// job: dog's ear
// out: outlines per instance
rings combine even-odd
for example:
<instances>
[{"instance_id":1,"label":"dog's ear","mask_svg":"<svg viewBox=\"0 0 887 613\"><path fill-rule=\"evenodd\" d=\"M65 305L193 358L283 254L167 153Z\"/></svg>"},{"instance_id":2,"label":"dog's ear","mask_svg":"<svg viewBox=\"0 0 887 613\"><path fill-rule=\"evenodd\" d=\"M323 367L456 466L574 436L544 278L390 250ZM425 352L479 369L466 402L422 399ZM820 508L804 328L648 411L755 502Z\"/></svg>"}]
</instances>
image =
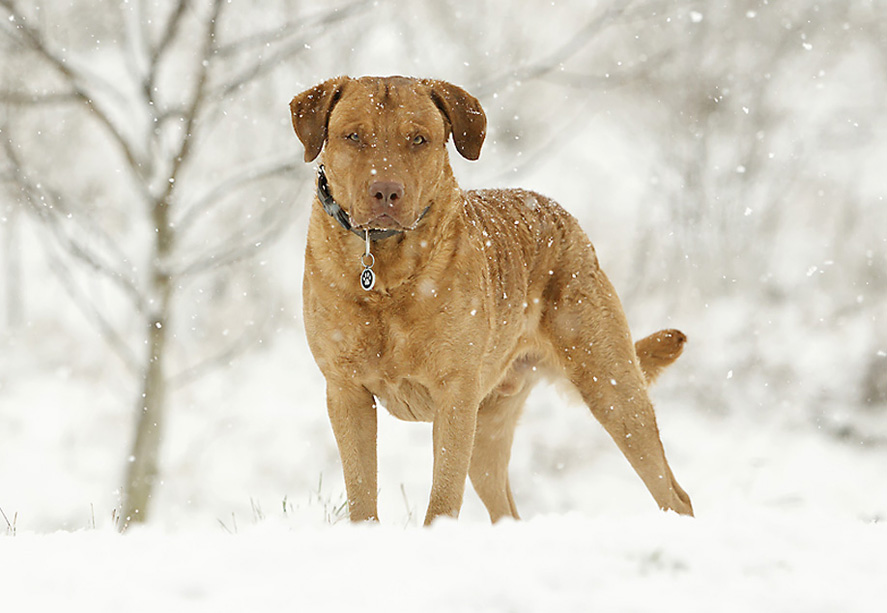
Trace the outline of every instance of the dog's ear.
<instances>
[{"instance_id":1,"label":"dog's ear","mask_svg":"<svg viewBox=\"0 0 887 613\"><path fill-rule=\"evenodd\" d=\"M333 108L341 95L343 86L350 79L347 77L338 77L324 82L295 96L290 103L293 127L305 150L304 160L311 163L319 155L327 138L327 129L329 118Z\"/></svg>"},{"instance_id":2,"label":"dog's ear","mask_svg":"<svg viewBox=\"0 0 887 613\"><path fill-rule=\"evenodd\" d=\"M464 157L470 160L477 160L485 137L486 121L485 114L478 100L459 87L444 81L434 80L424 80L425 84L430 87L432 99L449 122L457 151Z\"/></svg>"}]
</instances>

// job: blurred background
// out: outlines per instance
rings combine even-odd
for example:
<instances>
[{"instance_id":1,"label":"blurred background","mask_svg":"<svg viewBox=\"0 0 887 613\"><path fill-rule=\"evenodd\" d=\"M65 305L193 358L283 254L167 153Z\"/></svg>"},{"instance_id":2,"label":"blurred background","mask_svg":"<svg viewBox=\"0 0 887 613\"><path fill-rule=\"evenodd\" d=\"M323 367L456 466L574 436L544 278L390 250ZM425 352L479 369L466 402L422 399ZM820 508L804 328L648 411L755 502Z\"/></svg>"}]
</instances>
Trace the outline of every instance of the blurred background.
<instances>
[{"instance_id":1,"label":"blurred background","mask_svg":"<svg viewBox=\"0 0 887 613\"><path fill-rule=\"evenodd\" d=\"M702 462L690 439L796 432L855 454L883 454L887 438L887 6L885 0L563 0L517 4L500 0L270 0L260 3L214 0L0 0L0 507L8 519L36 530L71 529L146 519L174 525L217 520L226 525L276 512L339 517L343 487L325 409L323 383L303 340L300 290L306 227L314 185L291 125L287 102L304 89L335 75L398 74L446 79L477 95L488 114L488 138L478 163L450 155L462 187L522 186L552 196L580 220L622 299L636 338L666 326L683 329L691 344L654 392L670 456L684 466ZM524 514L567 508L578 494L566 484L585 482L606 442L586 412L544 387L532 396L515 451L516 496ZM425 426L401 426L383 415L379 464L389 475L382 494L408 522L422 516L430 480L430 436Z\"/></svg>"}]
</instances>

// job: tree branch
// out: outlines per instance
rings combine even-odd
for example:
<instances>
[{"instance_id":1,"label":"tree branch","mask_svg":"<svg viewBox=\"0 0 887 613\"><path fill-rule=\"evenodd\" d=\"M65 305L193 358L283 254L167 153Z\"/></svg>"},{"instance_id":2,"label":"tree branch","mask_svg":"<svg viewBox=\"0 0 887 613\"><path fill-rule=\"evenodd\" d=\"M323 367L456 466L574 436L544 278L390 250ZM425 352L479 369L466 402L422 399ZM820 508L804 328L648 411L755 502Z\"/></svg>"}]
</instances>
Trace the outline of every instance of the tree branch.
<instances>
[{"instance_id":1,"label":"tree branch","mask_svg":"<svg viewBox=\"0 0 887 613\"><path fill-rule=\"evenodd\" d=\"M300 35L294 40L275 53L266 58L261 56L231 79L215 90L213 94L214 98L223 99L255 79L276 68L287 59L305 50L305 45L312 40L313 34L301 31L305 29L305 22L300 22ZM342 8L332 10L317 17L310 27L323 29L331 25L345 20L372 6L368 0L359 0ZM239 43L233 43L226 46L226 55L233 54Z\"/></svg>"},{"instance_id":2,"label":"tree branch","mask_svg":"<svg viewBox=\"0 0 887 613\"><path fill-rule=\"evenodd\" d=\"M168 17L163 32L161 39L155 47L154 45L151 55L151 62L152 66L157 64L160 58L166 51L178 32L179 26L181 22L188 4L188 0L179 0L176 6Z\"/></svg>"},{"instance_id":3,"label":"tree branch","mask_svg":"<svg viewBox=\"0 0 887 613\"><path fill-rule=\"evenodd\" d=\"M142 162L136 154L133 148L107 114L94 100L82 84L85 79L63 58L54 53L44 41L39 31L29 26L26 20L11 0L0 0L0 6L6 9L10 14L15 30L18 34L18 41L40 55L60 73L72 88L71 94L89 109L110 136L118 145L122 151L130 167L137 176L142 176Z\"/></svg>"},{"instance_id":4,"label":"tree branch","mask_svg":"<svg viewBox=\"0 0 887 613\"><path fill-rule=\"evenodd\" d=\"M146 300L132 280L105 261L94 251L64 230L59 217L71 209L62 195L43 184L37 185L29 180L15 151L12 140L8 137L3 140L3 146L10 164L10 177L26 197L27 209L37 216L50 230L61 248L76 259L117 285L130 300L139 312L143 313L147 312ZM96 236L114 252L120 261L126 261L126 257L113 240L96 224L90 224L85 234Z\"/></svg>"},{"instance_id":5,"label":"tree branch","mask_svg":"<svg viewBox=\"0 0 887 613\"><path fill-rule=\"evenodd\" d=\"M179 0L177 4L168 17L166 21L160 41L155 45L151 47L148 69L148 73L143 83L143 90L144 94L149 101L153 102L153 90L156 80L158 70L163 56L178 33L181 22L188 4L188 0Z\"/></svg>"},{"instance_id":6,"label":"tree branch","mask_svg":"<svg viewBox=\"0 0 887 613\"><path fill-rule=\"evenodd\" d=\"M577 53L596 35L607 27L626 12L634 0L627 0L620 4L609 8L592 19L576 32L563 44L546 57L536 62L509 71L480 84L472 89L476 95L481 96L494 93L506 85L518 81L535 79L555 70L566 61Z\"/></svg>"},{"instance_id":7,"label":"tree branch","mask_svg":"<svg viewBox=\"0 0 887 613\"><path fill-rule=\"evenodd\" d=\"M210 69L210 61L215 49L215 34L224 0L214 0L212 9L208 22L207 30L203 41L202 52L197 67L197 81L192 98L184 114L186 124L182 140L177 154L173 160L173 165L163 194L158 200L158 206L164 207L170 204L169 199L182 166L189 157L195 137L194 131L198 116L205 98Z\"/></svg>"},{"instance_id":8,"label":"tree branch","mask_svg":"<svg viewBox=\"0 0 887 613\"><path fill-rule=\"evenodd\" d=\"M50 263L50 268L74 303L89 320L91 320L110 347L118 356L131 374L137 375L141 372L138 361L126 342L91 300L88 293L81 290L74 281L74 276L69 269L64 266L58 257L53 256Z\"/></svg>"},{"instance_id":9,"label":"tree branch","mask_svg":"<svg viewBox=\"0 0 887 613\"><path fill-rule=\"evenodd\" d=\"M269 205L261 214L257 215L255 225L258 229L248 238L244 238L249 228L230 235L219 242L216 247L207 253L197 257L189 264L184 265L175 273L177 277L182 278L192 277L255 257L259 248L272 242L287 229L290 220L290 209L281 206L276 198L273 204Z\"/></svg>"},{"instance_id":10,"label":"tree branch","mask_svg":"<svg viewBox=\"0 0 887 613\"><path fill-rule=\"evenodd\" d=\"M279 26L248 35L218 48L218 55L223 58L236 56L242 52L251 53L265 48L274 43L278 43L291 36L306 29L330 24L355 14L361 10L368 8L370 4L370 0L356 0L350 4L330 10L326 10L307 17L302 17L288 21Z\"/></svg>"},{"instance_id":11,"label":"tree branch","mask_svg":"<svg viewBox=\"0 0 887 613\"><path fill-rule=\"evenodd\" d=\"M274 160L269 162L256 165L232 176L197 198L185 211L175 225L180 233L186 232L201 217L222 201L223 197L229 195L250 184L298 170L303 164L291 161Z\"/></svg>"},{"instance_id":12,"label":"tree branch","mask_svg":"<svg viewBox=\"0 0 887 613\"><path fill-rule=\"evenodd\" d=\"M0 92L0 103L7 104L13 106L29 106L59 104L65 104L79 99L75 92L56 92L37 94L27 92L9 91Z\"/></svg>"},{"instance_id":13,"label":"tree branch","mask_svg":"<svg viewBox=\"0 0 887 613\"><path fill-rule=\"evenodd\" d=\"M233 342L215 355L201 361L170 377L170 384L175 387L183 387L200 379L220 366L229 364L234 358L244 353L261 338L265 323L270 320L270 313L267 308L262 316L262 322L258 325L251 325Z\"/></svg>"}]
</instances>

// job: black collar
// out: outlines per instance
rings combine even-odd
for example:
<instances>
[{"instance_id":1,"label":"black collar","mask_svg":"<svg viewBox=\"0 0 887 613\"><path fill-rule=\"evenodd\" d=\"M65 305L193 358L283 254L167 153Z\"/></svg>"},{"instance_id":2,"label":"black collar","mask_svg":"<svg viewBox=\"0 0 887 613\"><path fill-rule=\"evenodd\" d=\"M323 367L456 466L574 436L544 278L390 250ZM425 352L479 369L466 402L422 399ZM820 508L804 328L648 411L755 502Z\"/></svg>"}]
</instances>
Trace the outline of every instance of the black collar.
<instances>
[{"instance_id":1,"label":"black collar","mask_svg":"<svg viewBox=\"0 0 887 613\"><path fill-rule=\"evenodd\" d=\"M327 177L324 172L324 166L320 164L317 170L317 195L322 205L325 212L339 223L344 229L352 232L363 240L365 239L365 232L353 227L347 214L342 208L334 199L331 193ZM384 230L375 229L369 231L369 236L370 240L375 241L390 237L396 234L403 233L399 230L390 229Z\"/></svg>"}]
</instances>

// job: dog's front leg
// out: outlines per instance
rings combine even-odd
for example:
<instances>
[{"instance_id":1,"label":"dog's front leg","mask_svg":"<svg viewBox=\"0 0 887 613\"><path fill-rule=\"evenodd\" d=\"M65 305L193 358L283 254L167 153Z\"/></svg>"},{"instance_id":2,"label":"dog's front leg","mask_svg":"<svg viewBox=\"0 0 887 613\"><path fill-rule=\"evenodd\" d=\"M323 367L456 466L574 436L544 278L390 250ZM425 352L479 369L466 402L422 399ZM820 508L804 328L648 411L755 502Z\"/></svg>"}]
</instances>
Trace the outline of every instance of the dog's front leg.
<instances>
[{"instance_id":1,"label":"dog's front leg","mask_svg":"<svg viewBox=\"0 0 887 613\"><path fill-rule=\"evenodd\" d=\"M351 383L345 384L327 381L327 401L329 416L337 443L344 474L350 517L352 521L378 520L377 507L377 421L376 408L372 394L363 387Z\"/></svg>"},{"instance_id":2,"label":"dog's front leg","mask_svg":"<svg viewBox=\"0 0 887 613\"><path fill-rule=\"evenodd\" d=\"M458 398L446 394L447 400L440 403L433 422L434 465L432 486L429 504L424 522L426 526L431 524L435 518L442 515L458 517L464 493L475 435L479 402L464 397Z\"/></svg>"}]
</instances>

